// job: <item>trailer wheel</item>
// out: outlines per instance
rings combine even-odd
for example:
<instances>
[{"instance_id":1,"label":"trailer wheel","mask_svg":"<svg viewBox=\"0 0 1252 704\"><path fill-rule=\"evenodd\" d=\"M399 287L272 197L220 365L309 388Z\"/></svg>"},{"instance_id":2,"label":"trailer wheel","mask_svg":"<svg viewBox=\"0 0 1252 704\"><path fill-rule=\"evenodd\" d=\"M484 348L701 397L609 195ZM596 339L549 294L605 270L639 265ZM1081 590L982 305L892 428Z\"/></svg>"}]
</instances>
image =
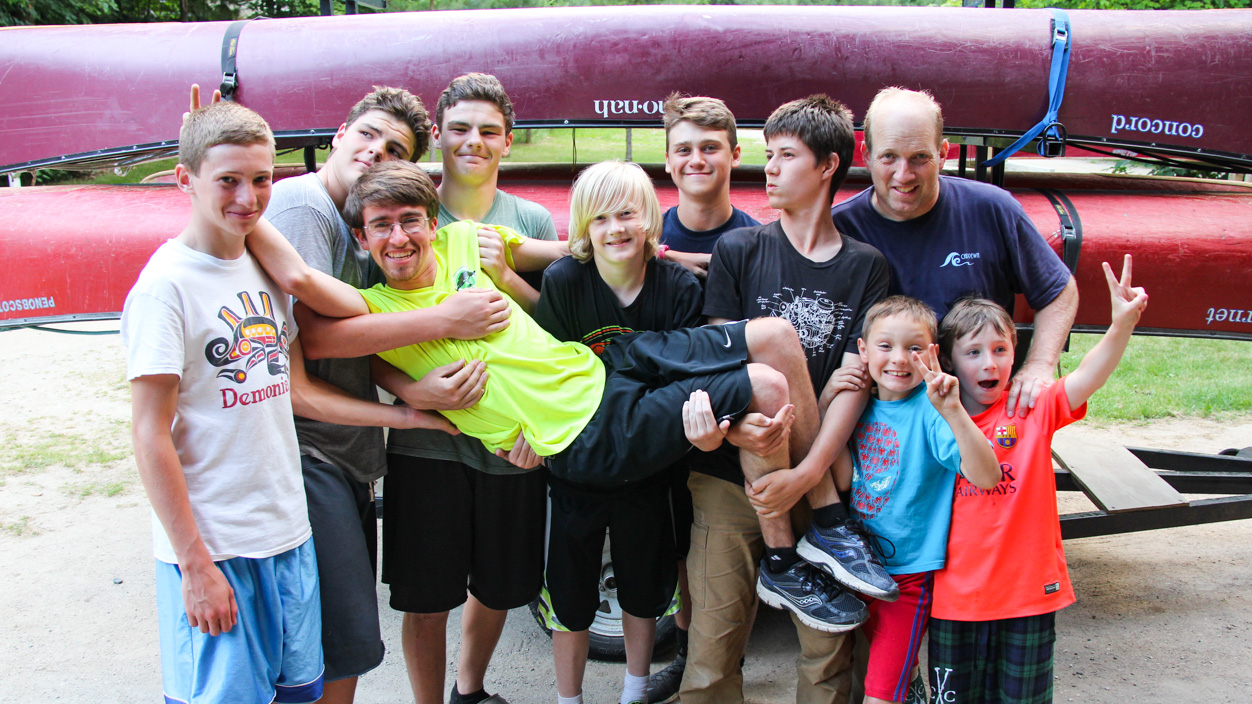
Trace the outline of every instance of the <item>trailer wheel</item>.
<instances>
[{"instance_id":1,"label":"trailer wheel","mask_svg":"<svg viewBox=\"0 0 1252 704\"><path fill-rule=\"evenodd\" d=\"M590 629L590 657L597 660L612 661L625 661L625 646L622 625L622 612L617 599L617 590L609 548L609 543L606 536L599 586L600 605ZM670 646L675 636L676 626L673 614L658 618L654 647L654 652L662 652ZM550 636L551 632L547 625L546 615L552 608L544 600L545 595L541 594L529 607L532 615L541 629Z\"/></svg>"}]
</instances>

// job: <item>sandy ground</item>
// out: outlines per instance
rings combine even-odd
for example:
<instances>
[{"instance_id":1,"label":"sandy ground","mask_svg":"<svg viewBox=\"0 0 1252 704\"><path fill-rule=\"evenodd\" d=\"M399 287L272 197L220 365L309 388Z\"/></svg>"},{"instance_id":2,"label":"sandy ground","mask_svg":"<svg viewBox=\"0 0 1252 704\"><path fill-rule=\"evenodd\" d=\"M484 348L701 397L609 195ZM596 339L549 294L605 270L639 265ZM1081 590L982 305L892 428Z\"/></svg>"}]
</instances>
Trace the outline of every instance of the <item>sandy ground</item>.
<instances>
[{"instance_id":1,"label":"sandy ground","mask_svg":"<svg viewBox=\"0 0 1252 704\"><path fill-rule=\"evenodd\" d=\"M4 360L0 403L0 612L9 615L0 646L0 702L157 702L161 697L148 508L129 449L129 397L118 338L0 331L0 359ZM1080 602L1060 615L1056 691L1057 702L1250 702L1252 692L1252 521L1234 522L1071 541L1066 546ZM489 689L500 691L516 704L555 701L555 688L549 643L524 610L512 613L489 677ZM1177 419L1150 423L1074 429L1136 445L1208 452L1252 445L1252 415L1219 420ZM747 659L745 688L750 702L793 701L795 646L788 619L766 608L759 619ZM380 584L384 637L391 651L381 667L361 680L359 702L411 702L398 645L399 617L386 607L387 587ZM622 666L592 663L587 675L587 702L616 702ZM1092 509L1079 494L1063 494L1062 513ZM449 642L450 661L455 659L460 615L454 613Z\"/></svg>"}]
</instances>

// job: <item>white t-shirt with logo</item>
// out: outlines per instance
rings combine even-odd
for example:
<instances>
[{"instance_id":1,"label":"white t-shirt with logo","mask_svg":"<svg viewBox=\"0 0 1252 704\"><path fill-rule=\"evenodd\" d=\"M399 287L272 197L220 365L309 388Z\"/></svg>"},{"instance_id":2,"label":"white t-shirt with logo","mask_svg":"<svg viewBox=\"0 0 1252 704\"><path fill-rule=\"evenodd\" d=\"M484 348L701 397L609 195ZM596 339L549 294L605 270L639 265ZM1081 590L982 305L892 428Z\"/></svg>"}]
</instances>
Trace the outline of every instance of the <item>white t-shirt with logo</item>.
<instances>
[{"instance_id":1,"label":"white t-shirt with logo","mask_svg":"<svg viewBox=\"0 0 1252 704\"><path fill-rule=\"evenodd\" d=\"M289 350L297 332L289 298L272 282L249 253L235 260L220 260L170 239L154 253L126 299L120 327L127 350L127 379L166 373L180 376L178 399L172 432L199 531L214 561L235 557L266 558L297 547L311 537L290 399ZM170 564L178 560L154 511L152 520L155 558Z\"/></svg>"}]
</instances>

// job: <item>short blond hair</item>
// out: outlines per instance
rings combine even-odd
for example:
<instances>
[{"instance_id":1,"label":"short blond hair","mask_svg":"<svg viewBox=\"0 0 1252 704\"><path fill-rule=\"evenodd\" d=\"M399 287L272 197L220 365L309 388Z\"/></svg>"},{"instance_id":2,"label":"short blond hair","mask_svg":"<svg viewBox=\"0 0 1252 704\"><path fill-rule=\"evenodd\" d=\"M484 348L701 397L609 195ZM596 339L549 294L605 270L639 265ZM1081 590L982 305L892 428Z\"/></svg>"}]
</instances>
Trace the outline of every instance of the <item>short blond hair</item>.
<instances>
[{"instance_id":1,"label":"short blond hair","mask_svg":"<svg viewBox=\"0 0 1252 704\"><path fill-rule=\"evenodd\" d=\"M663 224L663 217L652 181L638 164L616 160L599 162L585 169L575 180L571 194L570 226L568 244L572 255L580 262L587 262L593 257L588 226L596 216L636 209L645 220L645 259L654 255L658 247Z\"/></svg>"},{"instance_id":2,"label":"short blond hair","mask_svg":"<svg viewBox=\"0 0 1252 704\"><path fill-rule=\"evenodd\" d=\"M732 150L737 146L737 125L733 114L722 99L702 96L685 96L676 92L669 95L663 105L663 122L666 134L666 149L669 149L669 131L680 122L690 122L704 129L726 131L729 145Z\"/></svg>"},{"instance_id":3,"label":"short blond hair","mask_svg":"<svg viewBox=\"0 0 1252 704\"><path fill-rule=\"evenodd\" d=\"M872 124L874 116L882 109L884 104L900 99L904 99L930 112L936 131L936 147L942 147L944 124L941 106L929 91L916 91L897 86L892 86L880 90L873 99L864 116L863 129L863 136L866 147L872 154Z\"/></svg>"},{"instance_id":4,"label":"short blond hair","mask_svg":"<svg viewBox=\"0 0 1252 704\"><path fill-rule=\"evenodd\" d=\"M179 162L192 174L198 175L200 167L208 150L217 145L226 144L245 146L256 144L267 145L273 157L275 143L271 129L262 117L252 110L234 102L222 101L197 109L189 114L180 131L179 146Z\"/></svg>"},{"instance_id":5,"label":"short blond hair","mask_svg":"<svg viewBox=\"0 0 1252 704\"><path fill-rule=\"evenodd\" d=\"M882 300L870 307L865 316L863 324L862 337L867 340L874 326L879 322L895 315L903 315L926 327L931 343L938 342L937 321L935 313L931 307L919 299L902 295L893 295Z\"/></svg>"}]
</instances>

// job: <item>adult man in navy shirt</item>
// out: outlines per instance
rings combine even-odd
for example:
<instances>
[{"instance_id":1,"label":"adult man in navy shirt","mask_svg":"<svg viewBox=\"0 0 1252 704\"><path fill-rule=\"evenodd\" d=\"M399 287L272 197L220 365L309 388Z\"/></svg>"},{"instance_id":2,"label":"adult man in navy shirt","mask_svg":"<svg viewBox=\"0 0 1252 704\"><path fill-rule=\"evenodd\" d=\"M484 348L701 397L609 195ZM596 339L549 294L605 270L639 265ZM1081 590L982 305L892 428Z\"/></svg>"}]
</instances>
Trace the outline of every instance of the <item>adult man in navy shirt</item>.
<instances>
[{"instance_id":1,"label":"adult man in navy shirt","mask_svg":"<svg viewBox=\"0 0 1252 704\"><path fill-rule=\"evenodd\" d=\"M940 106L928 93L885 87L874 99L865 116L862 155L871 173L873 187L834 207L832 213L838 231L870 244L885 254L891 273L891 292L918 297L933 307L940 319L957 299L973 294L994 300L1012 313L1015 294L1022 293L1035 312L1033 340L1027 357L1013 379L1007 406L1026 416L1044 386L1050 383L1078 306L1077 286L1067 267L1043 239L1017 202L1006 191L987 184L940 175L949 145L943 136L943 120Z\"/></svg>"}]
</instances>

